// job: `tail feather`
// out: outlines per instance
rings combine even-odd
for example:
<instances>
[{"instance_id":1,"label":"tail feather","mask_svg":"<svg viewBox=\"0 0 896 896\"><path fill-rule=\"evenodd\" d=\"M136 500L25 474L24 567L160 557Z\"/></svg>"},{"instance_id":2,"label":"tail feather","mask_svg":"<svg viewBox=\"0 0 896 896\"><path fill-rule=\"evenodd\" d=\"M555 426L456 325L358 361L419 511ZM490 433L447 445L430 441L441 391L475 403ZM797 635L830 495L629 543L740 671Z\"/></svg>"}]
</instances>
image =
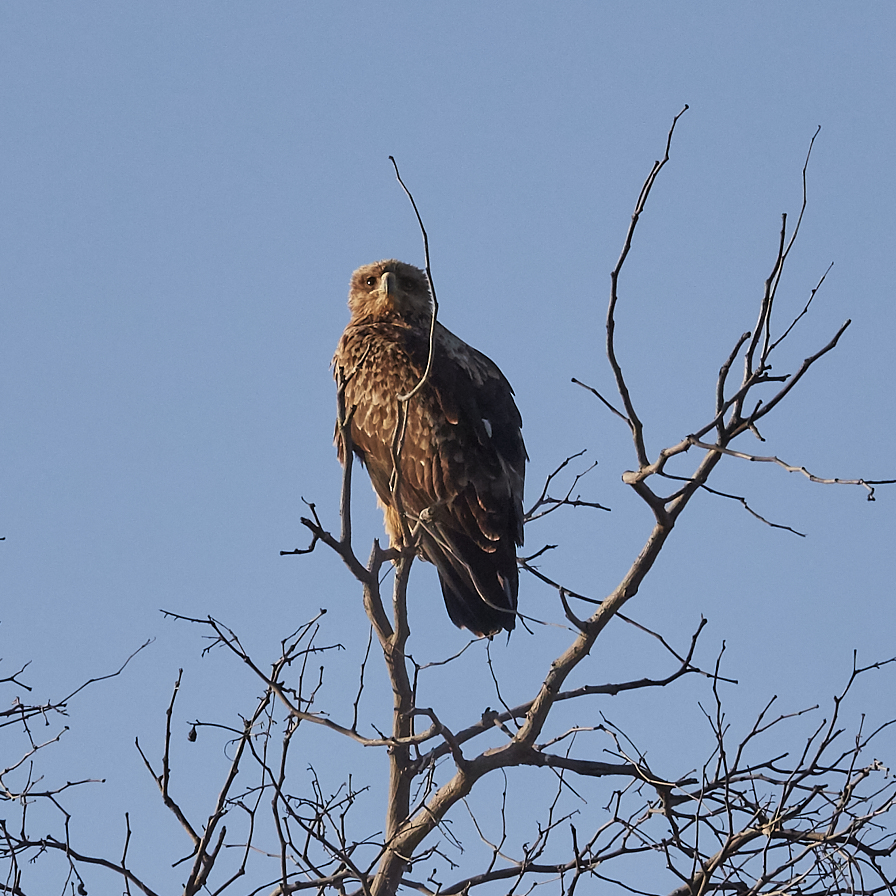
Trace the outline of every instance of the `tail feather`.
<instances>
[{"instance_id":1,"label":"tail feather","mask_svg":"<svg viewBox=\"0 0 896 896\"><path fill-rule=\"evenodd\" d=\"M505 544L498 544L492 552L485 551L462 533L446 531L444 527L427 527L421 539L422 552L437 568L447 611L453 623L480 636L491 636L502 630L511 631L515 628L519 579L515 550Z\"/></svg>"}]
</instances>

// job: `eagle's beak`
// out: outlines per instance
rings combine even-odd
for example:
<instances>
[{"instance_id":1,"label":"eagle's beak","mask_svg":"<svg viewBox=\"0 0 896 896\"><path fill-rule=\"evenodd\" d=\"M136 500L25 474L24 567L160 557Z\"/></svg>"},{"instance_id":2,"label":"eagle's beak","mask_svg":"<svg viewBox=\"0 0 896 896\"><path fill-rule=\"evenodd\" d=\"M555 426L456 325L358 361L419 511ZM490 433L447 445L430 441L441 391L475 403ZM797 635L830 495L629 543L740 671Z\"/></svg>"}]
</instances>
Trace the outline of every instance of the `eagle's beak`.
<instances>
[{"instance_id":1,"label":"eagle's beak","mask_svg":"<svg viewBox=\"0 0 896 896\"><path fill-rule=\"evenodd\" d=\"M394 294L396 288L395 275L391 272L385 272L382 276L382 286L384 293L388 296Z\"/></svg>"}]
</instances>

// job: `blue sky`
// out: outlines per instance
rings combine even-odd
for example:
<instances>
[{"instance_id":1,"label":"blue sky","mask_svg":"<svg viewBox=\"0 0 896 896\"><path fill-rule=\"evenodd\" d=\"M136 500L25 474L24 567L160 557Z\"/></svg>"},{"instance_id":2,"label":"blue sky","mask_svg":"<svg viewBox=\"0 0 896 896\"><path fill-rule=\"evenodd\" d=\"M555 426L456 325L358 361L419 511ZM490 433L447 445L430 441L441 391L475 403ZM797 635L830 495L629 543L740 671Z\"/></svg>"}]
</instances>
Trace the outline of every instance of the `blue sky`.
<instances>
[{"instance_id":1,"label":"blue sky","mask_svg":"<svg viewBox=\"0 0 896 896\"><path fill-rule=\"evenodd\" d=\"M581 488L613 512L559 515L529 529L526 549L561 543L544 570L599 598L615 585L647 535L648 515L619 480L634 460L625 428L569 382L571 376L610 390L601 334L609 280L637 194L676 113L688 103L620 285L619 348L654 453L710 418L715 375L737 336L752 325L783 213L799 211L801 165L818 124L805 223L781 292L780 320L796 314L831 260L834 266L784 360L798 365L851 317L849 333L746 449L776 455L825 476L893 478L895 81L892 43L896 14L888 3L158 3L6 4L0 10L0 144L3 426L2 624L4 668L33 661L26 677L40 700L113 668L145 639L155 638L124 675L79 697L47 774L109 778L101 792L73 798L82 819L103 816L96 849L118 852L125 807L158 842L187 845L157 802L132 740L161 744L163 714L178 667L186 668L181 720L246 712L255 684L221 655L202 660L199 631L162 619L159 608L225 620L263 657L321 605L329 608L330 636L353 650L367 641L358 593L332 555L281 558L277 552L303 544L304 497L335 527L340 473L331 443L334 400L328 364L347 315L345 299L352 269L384 256L423 263L417 224L387 160L394 154L426 220L443 323L497 361L516 389L530 457L529 496L564 457L584 447L599 464ZM893 654L894 491L881 489L871 505L857 489L812 485L777 468L724 463L716 486L745 495L761 514L807 533L805 540L761 525L732 501L703 496L686 514L630 614L680 641L707 615L705 664L725 639L733 711L746 717L775 692L789 709L829 699L848 674L854 648L868 661ZM411 622L421 654L464 644L444 614L432 568L416 568ZM611 710L649 740L661 727L674 757L700 689ZM522 698L569 635L554 629L500 646L500 664ZM653 644L620 629L593 660L595 681L663 668ZM369 488L358 484L358 552L382 531ZM560 620L553 594L524 578L520 606L536 617ZM858 700L871 715L892 716L892 681L881 676ZM465 684L493 703L480 656ZM354 655L329 678L335 692L356 673ZM202 807L207 781L180 759Z\"/></svg>"}]
</instances>

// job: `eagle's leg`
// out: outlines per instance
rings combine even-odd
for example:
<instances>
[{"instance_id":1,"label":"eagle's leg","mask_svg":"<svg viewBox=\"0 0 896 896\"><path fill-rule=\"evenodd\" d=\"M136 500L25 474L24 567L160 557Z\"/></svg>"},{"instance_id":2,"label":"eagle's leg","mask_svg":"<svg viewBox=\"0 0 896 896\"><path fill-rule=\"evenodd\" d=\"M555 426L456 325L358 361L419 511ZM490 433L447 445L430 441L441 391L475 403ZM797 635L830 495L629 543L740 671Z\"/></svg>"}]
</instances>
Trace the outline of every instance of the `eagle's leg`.
<instances>
[{"instance_id":1,"label":"eagle's leg","mask_svg":"<svg viewBox=\"0 0 896 896\"><path fill-rule=\"evenodd\" d=\"M397 510L394 507L383 504L380 500L379 504L383 508L385 529L389 537L390 549L400 553L405 549L405 542L401 518Z\"/></svg>"}]
</instances>

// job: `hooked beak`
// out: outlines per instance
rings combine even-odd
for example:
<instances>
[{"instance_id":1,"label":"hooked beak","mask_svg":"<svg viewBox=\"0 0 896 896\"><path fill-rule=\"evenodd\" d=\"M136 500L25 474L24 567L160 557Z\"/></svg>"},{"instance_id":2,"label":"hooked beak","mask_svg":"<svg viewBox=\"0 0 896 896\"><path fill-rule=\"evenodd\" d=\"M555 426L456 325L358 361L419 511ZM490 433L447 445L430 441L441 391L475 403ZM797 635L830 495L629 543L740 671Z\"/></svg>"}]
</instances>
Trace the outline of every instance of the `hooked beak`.
<instances>
[{"instance_id":1,"label":"hooked beak","mask_svg":"<svg viewBox=\"0 0 896 896\"><path fill-rule=\"evenodd\" d=\"M384 292L387 297L393 295L396 290L396 281L395 274L391 272L385 272L382 276L382 287Z\"/></svg>"}]
</instances>

